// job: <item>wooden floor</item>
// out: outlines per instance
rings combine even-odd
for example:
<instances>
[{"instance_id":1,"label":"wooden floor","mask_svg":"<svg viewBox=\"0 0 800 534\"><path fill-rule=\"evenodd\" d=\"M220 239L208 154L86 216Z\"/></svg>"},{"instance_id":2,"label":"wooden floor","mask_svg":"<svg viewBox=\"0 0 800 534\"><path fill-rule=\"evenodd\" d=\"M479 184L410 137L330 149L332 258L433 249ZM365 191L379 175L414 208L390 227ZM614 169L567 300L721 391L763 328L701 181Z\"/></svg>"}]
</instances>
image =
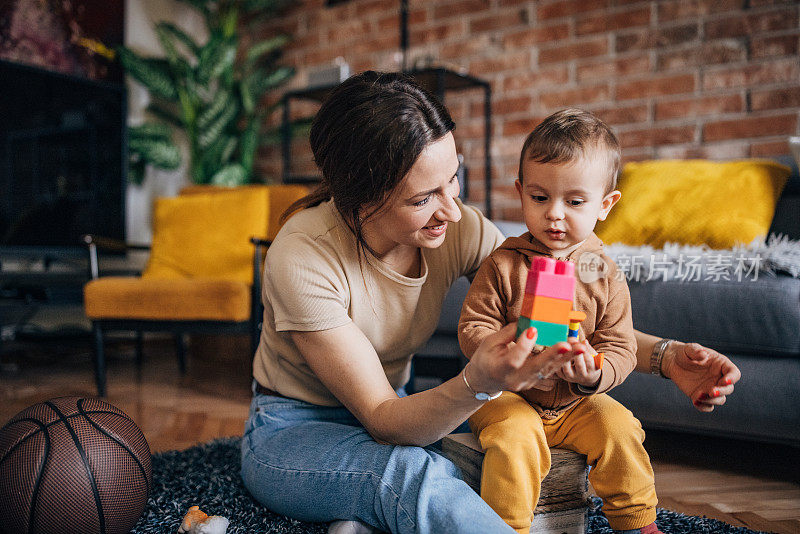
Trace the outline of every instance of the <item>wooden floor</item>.
<instances>
[{"instance_id":1,"label":"wooden floor","mask_svg":"<svg viewBox=\"0 0 800 534\"><path fill-rule=\"evenodd\" d=\"M249 403L249 362L246 339L214 338L195 339L190 347L189 371L184 377L179 374L171 343L168 339L152 338L146 342L146 362L141 372L137 372L133 356L133 344L121 339L112 342L113 351L109 355L108 400L130 415L143 430L153 452L185 448L217 437L241 435ZM780 446L650 431L646 443L655 470L659 506L688 514L712 517L737 526L777 533L800 533L800 449ZM27 406L55 396L70 395L90 396L95 394L88 339L5 345L0 353L0 425Z\"/></svg>"}]
</instances>

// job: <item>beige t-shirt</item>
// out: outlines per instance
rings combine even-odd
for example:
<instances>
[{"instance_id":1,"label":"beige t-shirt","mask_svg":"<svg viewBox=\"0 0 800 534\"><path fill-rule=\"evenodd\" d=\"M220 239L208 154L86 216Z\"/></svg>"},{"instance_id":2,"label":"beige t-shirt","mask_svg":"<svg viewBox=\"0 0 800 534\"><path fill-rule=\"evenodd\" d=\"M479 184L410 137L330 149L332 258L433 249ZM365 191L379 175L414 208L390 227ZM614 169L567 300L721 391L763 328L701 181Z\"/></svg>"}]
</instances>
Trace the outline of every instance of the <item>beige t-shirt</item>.
<instances>
[{"instance_id":1,"label":"beige t-shirt","mask_svg":"<svg viewBox=\"0 0 800 534\"><path fill-rule=\"evenodd\" d=\"M459 203L463 218L459 222L449 224L444 243L436 249L422 249L421 276L417 278L402 276L371 256L359 263L356 248L356 241L331 200L293 215L280 231L267 252L262 297L265 306L263 327L253 366L253 375L260 384L286 396L325 406L342 405L320 381L307 364L290 337L289 331L319 331L355 323L369 340L377 353L392 388L401 387L409 379L411 356L430 338L438 322L443 300L452 283L462 275L472 277L482 262L504 239L500 231L477 210Z\"/></svg>"}]
</instances>

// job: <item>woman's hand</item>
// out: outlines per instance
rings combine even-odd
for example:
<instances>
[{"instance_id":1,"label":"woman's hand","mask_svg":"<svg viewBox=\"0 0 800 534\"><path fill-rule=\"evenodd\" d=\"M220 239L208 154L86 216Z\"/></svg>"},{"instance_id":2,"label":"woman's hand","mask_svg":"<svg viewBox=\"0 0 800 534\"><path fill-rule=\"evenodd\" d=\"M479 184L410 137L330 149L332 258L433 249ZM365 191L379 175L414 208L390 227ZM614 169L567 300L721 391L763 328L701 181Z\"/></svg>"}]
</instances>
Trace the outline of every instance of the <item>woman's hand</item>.
<instances>
[{"instance_id":1,"label":"woman's hand","mask_svg":"<svg viewBox=\"0 0 800 534\"><path fill-rule=\"evenodd\" d=\"M697 409L704 412L712 412L715 406L720 406L726 402L726 396L733 393L734 385L742 377L739 369L727 357L716 351L695 343L685 343L674 341L668 345L664 354L661 367L663 374L669 378L690 398Z\"/></svg>"},{"instance_id":2,"label":"woman's hand","mask_svg":"<svg viewBox=\"0 0 800 534\"><path fill-rule=\"evenodd\" d=\"M486 337L475 352L465 370L470 384L475 390L490 393L501 391L520 391L533 388L549 379L561 366L573 356L570 345L566 343L558 343L535 355L531 355L537 336L535 328L530 328L515 340L516 324L508 324L499 331Z\"/></svg>"}]
</instances>

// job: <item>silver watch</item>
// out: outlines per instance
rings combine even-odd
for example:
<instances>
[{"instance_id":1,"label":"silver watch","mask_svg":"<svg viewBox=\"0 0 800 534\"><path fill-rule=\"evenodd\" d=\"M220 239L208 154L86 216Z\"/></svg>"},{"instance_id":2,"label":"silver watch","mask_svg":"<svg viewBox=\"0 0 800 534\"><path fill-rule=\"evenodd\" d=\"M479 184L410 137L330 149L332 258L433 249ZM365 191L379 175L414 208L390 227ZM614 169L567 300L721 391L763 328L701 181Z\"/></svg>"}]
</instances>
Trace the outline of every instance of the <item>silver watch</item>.
<instances>
[{"instance_id":1,"label":"silver watch","mask_svg":"<svg viewBox=\"0 0 800 534\"><path fill-rule=\"evenodd\" d=\"M650 360L650 374L661 376L663 378L669 378L663 373L662 364L663 357L667 347L675 340L664 338L655 343Z\"/></svg>"},{"instance_id":2,"label":"silver watch","mask_svg":"<svg viewBox=\"0 0 800 534\"><path fill-rule=\"evenodd\" d=\"M492 394L484 392L476 392L467 381L465 370L466 370L466 365L462 370L461 375L465 384L468 389L473 395L475 399L482 401L486 401L495 399L499 397L502 393L502 391L497 392Z\"/></svg>"}]
</instances>

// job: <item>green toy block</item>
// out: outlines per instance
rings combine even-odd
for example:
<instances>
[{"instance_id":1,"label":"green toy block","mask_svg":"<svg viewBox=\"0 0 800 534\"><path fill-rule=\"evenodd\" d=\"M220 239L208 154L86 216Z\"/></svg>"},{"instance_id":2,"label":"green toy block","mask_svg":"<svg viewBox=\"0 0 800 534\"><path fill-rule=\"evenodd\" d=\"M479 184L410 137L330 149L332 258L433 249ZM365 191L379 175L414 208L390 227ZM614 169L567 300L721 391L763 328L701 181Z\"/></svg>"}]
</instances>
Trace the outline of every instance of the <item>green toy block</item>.
<instances>
[{"instance_id":1,"label":"green toy block","mask_svg":"<svg viewBox=\"0 0 800 534\"><path fill-rule=\"evenodd\" d=\"M563 324L551 323L542 321L532 320L526 317L520 317L517 326L517 338L528 328L532 326L536 328L538 332L538 336L536 342L537 345L550 346L562 341L566 341L569 329L567 324Z\"/></svg>"}]
</instances>

